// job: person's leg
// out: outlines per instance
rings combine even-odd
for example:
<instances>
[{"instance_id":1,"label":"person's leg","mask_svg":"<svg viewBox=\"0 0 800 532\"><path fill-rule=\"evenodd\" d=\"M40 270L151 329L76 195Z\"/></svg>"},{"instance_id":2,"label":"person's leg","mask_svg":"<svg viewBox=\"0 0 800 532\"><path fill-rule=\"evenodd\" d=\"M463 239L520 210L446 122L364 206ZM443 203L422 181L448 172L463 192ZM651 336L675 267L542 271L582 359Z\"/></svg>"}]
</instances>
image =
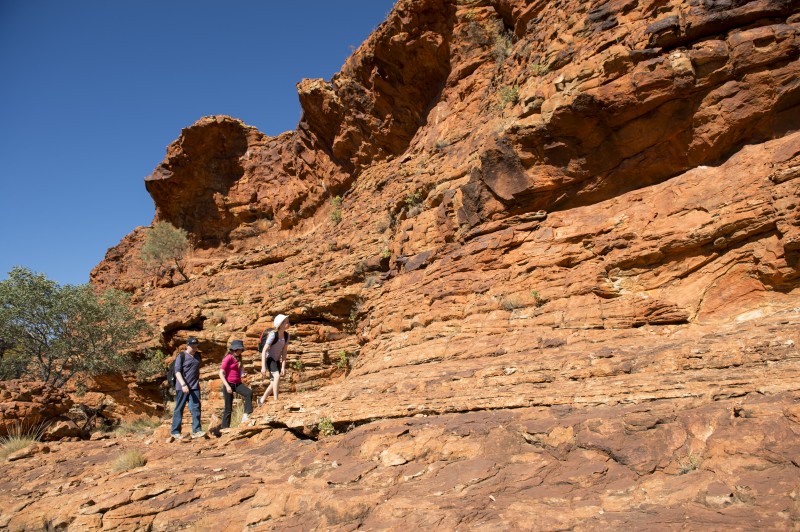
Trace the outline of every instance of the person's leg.
<instances>
[{"instance_id":1,"label":"person's leg","mask_svg":"<svg viewBox=\"0 0 800 532\"><path fill-rule=\"evenodd\" d=\"M264 403L269 395L269 393L273 390L274 386L274 380L273 376L274 370L273 368L277 368L276 362L273 359L269 358L267 360L267 371L270 376L270 383L263 394L259 401L260 405Z\"/></svg>"},{"instance_id":2,"label":"person's leg","mask_svg":"<svg viewBox=\"0 0 800 532\"><path fill-rule=\"evenodd\" d=\"M172 421L171 434L176 437L180 436L182 421L182 417L183 411L189 396L180 389L176 389L175 406Z\"/></svg>"},{"instance_id":3,"label":"person's leg","mask_svg":"<svg viewBox=\"0 0 800 532\"><path fill-rule=\"evenodd\" d=\"M273 379L271 385L269 385L273 387L273 391L274 399L276 402L278 399L278 390L280 375L280 371L276 371L272 373Z\"/></svg>"},{"instance_id":4,"label":"person's leg","mask_svg":"<svg viewBox=\"0 0 800 532\"><path fill-rule=\"evenodd\" d=\"M224 406L221 429L222 428L224 429L229 428L230 424L232 408L233 395L228 393L224 385L222 385L222 391L224 402Z\"/></svg>"},{"instance_id":5,"label":"person's leg","mask_svg":"<svg viewBox=\"0 0 800 532\"><path fill-rule=\"evenodd\" d=\"M252 389L241 383L236 386L235 391L244 397L244 413L249 415L253 412L252 401Z\"/></svg>"},{"instance_id":6,"label":"person's leg","mask_svg":"<svg viewBox=\"0 0 800 532\"><path fill-rule=\"evenodd\" d=\"M189 402L189 409L192 415L192 433L198 433L202 432L201 417L200 390L190 390L188 404Z\"/></svg>"}]
</instances>

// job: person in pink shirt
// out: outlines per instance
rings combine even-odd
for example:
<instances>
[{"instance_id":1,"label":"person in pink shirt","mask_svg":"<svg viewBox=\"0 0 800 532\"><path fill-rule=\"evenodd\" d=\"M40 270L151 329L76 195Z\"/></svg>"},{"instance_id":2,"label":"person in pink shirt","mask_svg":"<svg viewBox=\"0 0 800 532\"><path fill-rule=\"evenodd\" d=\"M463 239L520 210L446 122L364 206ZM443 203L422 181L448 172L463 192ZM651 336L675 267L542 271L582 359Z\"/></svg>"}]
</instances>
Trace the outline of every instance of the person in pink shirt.
<instances>
[{"instance_id":1,"label":"person in pink shirt","mask_svg":"<svg viewBox=\"0 0 800 532\"><path fill-rule=\"evenodd\" d=\"M242 418L242 422L247 422L253 410L252 405L252 390L241 382L244 374L244 369L242 361L242 354L244 350L244 346L242 340L233 340L229 351L222 360L220 371L220 377L222 381L222 390L224 401L224 408L222 422L222 429L230 428L233 398L234 391L244 397L244 414Z\"/></svg>"}]
</instances>

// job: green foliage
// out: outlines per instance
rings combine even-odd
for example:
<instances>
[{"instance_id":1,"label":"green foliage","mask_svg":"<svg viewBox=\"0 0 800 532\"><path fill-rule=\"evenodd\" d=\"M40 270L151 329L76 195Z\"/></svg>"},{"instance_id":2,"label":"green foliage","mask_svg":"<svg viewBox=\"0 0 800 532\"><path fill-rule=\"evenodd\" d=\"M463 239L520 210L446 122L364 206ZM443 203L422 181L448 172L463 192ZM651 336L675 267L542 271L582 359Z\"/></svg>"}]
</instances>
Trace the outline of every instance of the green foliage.
<instances>
[{"instance_id":1,"label":"green foliage","mask_svg":"<svg viewBox=\"0 0 800 532\"><path fill-rule=\"evenodd\" d=\"M380 257L383 259L386 259L391 257L391 252L388 248L384 248L381 253Z\"/></svg>"},{"instance_id":2,"label":"green foliage","mask_svg":"<svg viewBox=\"0 0 800 532\"><path fill-rule=\"evenodd\" d=\"M342 219L342 200L341 196L335 196L330 201L332 208L330 215L330 219L336 224L340 223Z\"/></svg>"},{"instance_id":3,"label":"green foliage","mask_svg":"<svg viewBox=\"0 0 800 532\"><path fill-rule=\"evenodd\" d=\"M119 456L114 462L112 466L113 471L118 472L125 471L143 466L147 463L147 460L141 452L137 450L129 450Z\"/></svg>"},{"instance_id":4,"label":"green foliage","mask_svg":"<svg viewBox=\"0 0 800 532\"><path fill-rule=\"evenodd\" d=\"M498 95L500 103L504 106L510 103L514 104L519 102L519 89L515 86L504 86L499 89Z\"/></svg>"},{"instance_id":5,"label":"green foliage","mask_svg":"<svg viewBox=\"0 0 800 532\"><path fill-rule=\"evenodd\" d=\"M411 207L420 203L422 199L422 195L420 191L411 192L407 193L404 199L405 203L407 207Z\"/></svg>"},{"instance_id":6,"label":"green foliage","mask_svg":"<svg viewBox=\"0 0 800 532\"><path fill-rule=\"evenodd\" d=\"M189 280L184 270L184 258L189 248L189 243L186 231L175 227L167 222L157 222L147 231L141 251L141 257L144 263L150 267L165 268L169 266L174 266L176 270L187 281Z\"/></svg>"},{"instance_id":7,"label":"green foliage","mask_svg":"<svg viewBox=\"0 0 800 532\"><path fill-rule=\"evenodd\" d=\"M162 378L166 369L165 358L165 354L159 349L152 349L145 352L145 358L139 361L136 367L136 378L138 382L145 382L157 377Z\"/></svg>"},{"instance_id":8,"label":"green foliage","mask_svg":"<svg viewBox=\"0 0 800 532\"><path fill-rule=\"evenodd\" d=\"M494 25L494 31L493 48L492 53L497 63L502 64L510 56L513 46L512 35L510 31L506 31L501 21L497 20Z\"/></svg>"},{"instance_id":9,"label":"green foliage","mask_svg":"<svg viewBox=\"0 0 800 532\"><path fill-rule=\"evenodd\" d=\"M549 69L548 65L536 62L530 65L530 70L531 74L535 76L539 76L543 75L547 73Z\"/></svg>"},{"instance_id":10,"label":"green foliage","mask_svg":"<svg viewBox=\"0 0 800 532\"><path fill-rule=\"evenodd\" d=\"M129 295L115 289L97 295L90 285L59 285L40 274L36 274L25 268L14 267L6 280L0 282L0 337L5 347L2 360L4 373L18 371L21 365L26 376L60 387L75 376L88 376L134 369L130 351L149 330L149 326L131 306Z\"/></svg>"},{"instance_id":11,"label":"green foliage","mask_svg":"<svg viewBox=\"0 0 800 532\"><path fill-rule=\"evenodd\" d=\"M336 430L331 419L328 417L322 417L318 423L318 429L320 433L324 436L330 436L336 434Z\"/></svg>"},{"instance_id":12,"label":"green foliage","mask_svg":"<svg viewBox=\"0 0 800 532\"><path fill-rule=\"evenodd\" d=\"M545 304L547 300L541 297L539 293L535 290L530 290L530 294L534 301L536 307L540 307Z\"/></svg>"},{"instance_id":13,"label":"green foliage","mask_svg":"<svg viewBox=\"0 0 800 532\"><path fill-rule=\"evenodd\" d=\"M702 462L702 459L700 455L695 453L691 453L684 459L680 459L678 460L680 468L680 474L685 474L690 472L699 468Z\"/></svg>"},{"instance_id":14,"label":"green foliage","mask_svg":"<svg viewBox=\"0 0 800 532\"><path fill-rule=\"evenodd\" d=\"M290 362L290 368L299 373L303 372L305 368L305 366L302 360L298 358Z\"/></svg>"},{"instance_id":15,"label":"green foliage","mask_svg":"<svg viewBox=\"0 0 800 532\"><path fill-rule=\"evenodd\" d=\"M349 358L345 350L341 350L339 353L338 358L336 362L336 367L340 369L345 369L349 367Z\"/></svg>"}]
</instances>

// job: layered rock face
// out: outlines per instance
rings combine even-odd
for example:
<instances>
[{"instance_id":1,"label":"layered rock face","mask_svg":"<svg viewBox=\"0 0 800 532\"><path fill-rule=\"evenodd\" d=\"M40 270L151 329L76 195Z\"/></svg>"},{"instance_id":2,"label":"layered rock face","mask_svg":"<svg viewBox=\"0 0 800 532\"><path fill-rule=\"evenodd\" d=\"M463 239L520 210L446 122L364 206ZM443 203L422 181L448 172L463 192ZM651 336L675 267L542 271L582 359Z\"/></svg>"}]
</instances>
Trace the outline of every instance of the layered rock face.
<instances>
[{"instance_id":1,"label":"layered rock face","mask_svg":"<svg viewBox=\"0 0 800 532\"><path fill-rule=\"evenodd\" d=\"M796 444L800 390L800 131L800 7L792 1L613 0L606 2L494 0L403 0L330 82L306 79L298 88L304 113L297 130L272 139L230 117L205 117L184 131L146 183L161 219L188 230L194 245L187 283L154 281L138 262L145 229L134 230L91 274L94 284L128 289L160 331L162 346L174 353L190 334L199 337L205 358L206 416L219 409L217 366L230 339L244 338L253 370L257 338L279 311L293 319L289 377L278 404L259 408L252 428L184 447L197 475L157 492L144 492L175 450L149 441L149 465L134 474L126 498L72 522L68 511L59 522L114 528L137 523L163 529L197 519L230 524L229 505L253 527L422 527L516 529L712 526L793 527L799 519ZM45 515L35 503L6 522L19 527ZM213 457L225 452L226 472L215 474ZM74 489L51 495L75 503ZM265 383L254 378L248 382L260 393ZM236 501L218 495L227 486Z\"/></svg>"}]
</instances>

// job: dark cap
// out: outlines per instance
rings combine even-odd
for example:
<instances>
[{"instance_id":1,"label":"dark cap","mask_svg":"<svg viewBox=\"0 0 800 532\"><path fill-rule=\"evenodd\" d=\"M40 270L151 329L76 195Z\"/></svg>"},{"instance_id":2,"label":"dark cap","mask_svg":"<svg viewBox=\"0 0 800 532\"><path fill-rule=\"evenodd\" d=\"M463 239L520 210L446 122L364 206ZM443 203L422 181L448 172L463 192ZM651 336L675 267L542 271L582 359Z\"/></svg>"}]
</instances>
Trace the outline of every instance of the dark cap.
<instances>
[{"instance_id":1,"label":"dark cap","mask_svg":"<svg viewBox=\"0 0 800 532\"><path fill-rule=\"evenodd\" d=\"M231 343L230 350L232 351L241 350L245 350L244 345L242 340L233 340Z\"/></svg>"},{"instance_id":2,"label":"dark cap","mask_svg":"<svg viewBox=\"0 0 800 532\"><path fill-rule=\"evenodd\" d=\"M199 344L198 340L194 337L189 337L187 341L187 345L190 346L195 346Z\"/></svg>"}]
</instances>

